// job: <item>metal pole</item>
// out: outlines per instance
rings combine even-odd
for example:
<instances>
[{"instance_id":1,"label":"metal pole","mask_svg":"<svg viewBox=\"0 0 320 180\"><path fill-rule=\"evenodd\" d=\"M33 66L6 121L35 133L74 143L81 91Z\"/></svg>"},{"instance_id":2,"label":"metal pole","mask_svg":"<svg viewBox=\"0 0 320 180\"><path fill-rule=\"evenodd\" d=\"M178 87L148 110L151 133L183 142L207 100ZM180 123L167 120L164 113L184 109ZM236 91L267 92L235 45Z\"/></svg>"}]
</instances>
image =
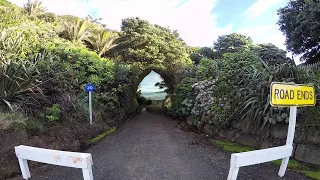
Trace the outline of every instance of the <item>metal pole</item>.
<instances>
[{"instance_id":1,"label":"metal pole","mask_svg":"<svg viewBox=\"0 0 320 180\"><path fill-rule=\"evenodd\" d=\"M89 95L89 113L90 123L92 126L92 93L90 90Z\"/></svg>"},{"instance_id":2,"label":"metal pole","mask_svg":"<svg viewBox=\"0 0 320 180\"><path fill-rule=\"evenodd\" d=\"M286 145L292 147L293 145L295 130L296 122L297 110L297 106L291 106L290 109L289 125L288 130ZM280 167L279 173L277 174L281 177L283 177L287 168L287 167L289 160L290 157L285 157L287 158L282 159L282 163Z\"/></svg>"}]
</instances>

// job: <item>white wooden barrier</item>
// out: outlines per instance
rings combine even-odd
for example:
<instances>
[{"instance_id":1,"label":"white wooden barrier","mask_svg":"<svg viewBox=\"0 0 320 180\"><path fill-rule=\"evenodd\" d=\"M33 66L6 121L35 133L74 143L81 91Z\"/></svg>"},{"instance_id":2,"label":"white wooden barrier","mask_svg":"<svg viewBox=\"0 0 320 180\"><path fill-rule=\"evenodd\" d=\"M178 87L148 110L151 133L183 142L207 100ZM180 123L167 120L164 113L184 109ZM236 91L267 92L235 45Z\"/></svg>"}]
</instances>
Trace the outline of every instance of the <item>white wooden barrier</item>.
<instances>
[{"instance_id":1,"label":"white wooden barrier","mask_svg":"<svg viewBox=\"0 0 320 180\"><path fill-rule=\"evenodd\" d=\"M253 151L241 153L235 153L231 155L231 162L228 180L235 180L237 177L240 166L241 167L257 164L263 163L275 160L281 159L284 157L290 157L293 149L293 147L287 146L282 146L273 148L266 149Z\"/></svg>"},{"instance_id":2,"label":"white wooden barrier","mask_svg":"<svg viewBox=\"0 0 320 180\"><path fill-rule=\"evenodd\" d=\"M290 156L292 155L293 147L293 142L295 131L296 121L297 107L295 106L291 106L290 109L289 125L286 144L287 145L283 146L271 148L259 150L240 153L234 153L231 155L230 168L228 178L228 180L236 180L239 170L240 166L241 167L257 164L268 162L279 159L282 159L282 163L278 174L281 177L283 177L287 168Z\"/></svg>"},{"instance_id":3,"label":"white wooden barrier","mask_svg":"<svg viewBox=\"0 0 320 180\"><path fill-rule=\"evenodd\" d=\"M81 153L61 151L38 148L20 145L15 147L16 156L18 157L19 163L21 170L23 178L26 179L31 178L31 176L28 165L27 160L35 161L55 165L69 167L78 168L82 168L83 176L84 180L93 180L92 166L93 164L92 157L90 153Z\"/></svg>"}]
</instances>

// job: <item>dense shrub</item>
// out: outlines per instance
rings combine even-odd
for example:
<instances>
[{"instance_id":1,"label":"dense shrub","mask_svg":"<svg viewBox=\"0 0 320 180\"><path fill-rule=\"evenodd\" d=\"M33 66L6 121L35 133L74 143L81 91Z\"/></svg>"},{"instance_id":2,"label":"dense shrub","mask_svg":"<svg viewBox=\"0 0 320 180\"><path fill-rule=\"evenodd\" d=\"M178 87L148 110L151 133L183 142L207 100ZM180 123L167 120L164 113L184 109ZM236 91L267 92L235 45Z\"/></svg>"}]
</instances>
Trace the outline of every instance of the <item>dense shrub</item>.
<instances>
[{"instance_id":1,"label":"dense shrub","mask_svg":"<svg viewBox=\"0 0 320 180\"><path fill-rule=\"evenodd\" d=\"M46 108L45 115L45 120L48 122L55 122L59 121L59 120L61 116L61 112L62 112L60 108L60 105L58 104L54 104L52 107Z\"/></svg>"},{"instance_id":2,"label":"dense shrub","mask_svg":"<svg viewBox=\"0 0 320 180\"><path fill-rule=\"evenodd\" d=\"M184 79L177 87L172 104L171 113L176 116L192 116L203 121L205 121L216 126L228 126L233 122L237 122L247 127L263 128L267 125L278 123L286 123L289 119L289 112L288 108L279 108L271 107L269 99L270 86L271 82L294 82L298 84L302 84L313 83L319 93L319 82L315 73L302 71L291 62L268 65L262 61L253 53L247 52L242 53L224 53L221 58L214 61L204 59L200 61L194 79L193 77L191 82L189 77ZM309 126L320 125L316 113L319 107L311 107L307 108L299 109L299 113L304 121L309 123L304 123L304 127Z\"/></svg>"},{"instance_id":3,"label":"dense shrub","mask_svg":"<svg viewBox=\"0 0 320 180\"><path fill-rule=\"evenodd\" d=\"M87 119L87 97L84 92L84 87L88 82L95 84L96 88L93 96L94 104L94 115L99 119L105 119L117 117L123 118L129 103L129 99L126 94L130 80L128 77L130 70L130 66L101 57L87 48L88 39L79 39L72 41L61 38L62 32L66 32L70 35L81 35L81 30L100 30L109 31L95 21L86 20L88 27L79 27L80 29L75 28L71 31L63 26L66 22L73 23L77 17L71 16L56 16L55 14L44 12L39 5L41 12L38 13L27 7L23 9L2 0L0 3L0 20L0 58L1 56L0 69L1 73L0 78L2 86L0 88L0 107L1 111L6 111L12 109L21 111L28 116L33 116L29 122L30 126L34 126L48 122L60 121L67 119L80 120ZM59 115L48 110L58 110L54 104L58 104L61 111ZM97 42L104 47L103 43ZM93 36L94 34L86 33ZM29 7L33 5L29 3Z\"/></svg>"},{"instance_id":4,"label":"dense shrub","mask_svg":"<svg viewBox=\"0 0 320 180\"><path fill-rule=\"evenodd\" d=\"M196 74L197 79L200 80L204 80L210 78L214 78L216 75L216 64L213 59L209 59L203 58L205 59L201 59L197 67Z\"/></svg>"},{"instance_id":5,"label":"dense shrub","mask_svg":"<svg viewBox=\"0 0 320 180\"><path fill-rule=\"evenodd\" d=\"M170 108L170 112L169 112L172 116L177 117L181 116L186 116L190 114L190 113L183 110L183 104L184 100L193 96L192 91L191 93L192 88L191 86L198 81L194 78L185 78L177 85L173 94L173 100ZM187 108L187 106L184 107Z\"/></svg>"}]
</instances>

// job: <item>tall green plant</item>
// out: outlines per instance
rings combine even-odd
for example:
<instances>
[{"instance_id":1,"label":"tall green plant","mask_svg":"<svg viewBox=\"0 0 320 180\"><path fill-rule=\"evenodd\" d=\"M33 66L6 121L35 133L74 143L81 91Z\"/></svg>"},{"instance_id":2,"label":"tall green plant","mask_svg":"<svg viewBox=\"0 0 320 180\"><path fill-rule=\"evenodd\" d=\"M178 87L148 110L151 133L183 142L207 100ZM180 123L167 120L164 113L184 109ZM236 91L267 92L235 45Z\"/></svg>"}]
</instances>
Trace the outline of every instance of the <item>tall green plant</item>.
<instances>
[{"instance_id":1,"label":"tall green plant","mask_svg":"<svg viewBox=\"0 0 320 180\"><path fill-rule=\"evenodd\" d=\"M20 59L20 55L22 54L23 50L23 38L22 34L18 32L8 33L7 30L3 30L0 36L0 96L0 100L2 104L6 104L10 109L13 109L13 104L18 105L29 104L35 103L36 98L32 97L36 93L41 93L41 89L37 85L41 83L37 81L39 74L36 68L36 61L32 62L33 61L24 60Z\"/></svg>"},{"instance_id":2,"label":"tall green plant","mask_svg":"<svg viewBox=\"0 0 320 180\"><path fill-rule=\"evenodd\" d=\"M82 42L90 37L91 33L90 32L90 25L88 20L78 18L72 22L63 22L64 31L61 33L62 37L68 40L75 42Z\"/></svg>"},{"instance_id":3,"label":"tall green plant","mask_svg":"<svg viewBox=\"0 0 320 180\"><path fill-rule=\"evenodd\" d=\"M35 65L29 62L18 59L13 59L7 60L1 55L0 70L0 98L9 108L13 109L12 103L16 103L18 105L32 103L28 100L33 99L32 94L41 93L41 89L37 85L38 83L36 82L37 76Z\"/></svg>"},{"instance_id":4,"label":"tall green plant","mask_svg":"<svg viewBox=\"0 0 320 180\"><path fill-rule=\"evenodd\" d=\"M114 42L115 40L118 36L116 33L109 31L102 29L104 30L96 30L96 32L92 33L88 40L93 51L94 50L100 57L106 53L107 51L115 46Z\"/></svg>"},{"instance_id":5,"label":"tall green plant","mask_svg":"<svg viewBox=\"0 0 320 180\"><path fill-rule=\"evenodd\" d=\"M19 56L23 51L23 37L21 32L8 32L8 30L7 29L3 29L1 32L0 37L0 50L2 57L3 58L7 59L8 58ZM5 60L4 60L2 61L7 61Z\"/></svg>"},{"instance_id":6,"label":"tall green plant","mask_svg":"<svg viewBox=\"0 0 320 180\"><path fill-rule=\"evenodd\" d=\"M315 83L312 75L304 72L299 69L292 63L287 63L272 65L268 65L264 62L257 63L253 61L245 66L239 65L249 60L242 59L241 61L232 63L236 65L231 69L222 68L219 80L220 84L218 82L218 88L222 88L221 84L228 84L228 86L233 88L229 90L222 90L226 96L227 99L232 99L231 105L234 110L228 121L241 121L241 124L247 127L251 127L262 128L268 124L283 123L288 121L289 113L287 108L272 108L269 101L270 85L273 82L294 82L298 84ZM223 60L228 62L229 64L233 62L229 60ZM235 54L239 58L241 59L239 55Z\"/></svg>"},{"instance_id":7,"label":"tall green plant","mask_svg":"<svg viewBox=\"0 0 320 180\"><path fill-rule=\"evenodd\" d=\"M41 0L37 0L31 1L33 0L28 0L28 1L24 6L24 8L26 12L29 16L35 16L43 14L45 12L46 8L44 8Z\"/></svg>"}]
</instances>

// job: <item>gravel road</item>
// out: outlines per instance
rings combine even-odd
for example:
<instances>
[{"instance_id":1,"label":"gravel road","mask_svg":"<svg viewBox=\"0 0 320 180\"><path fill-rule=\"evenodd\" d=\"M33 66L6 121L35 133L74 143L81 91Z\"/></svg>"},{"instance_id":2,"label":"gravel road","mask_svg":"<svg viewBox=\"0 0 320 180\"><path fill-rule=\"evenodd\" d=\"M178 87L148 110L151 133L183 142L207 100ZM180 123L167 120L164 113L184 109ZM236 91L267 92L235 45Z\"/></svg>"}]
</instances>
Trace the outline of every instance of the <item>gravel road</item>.
<instances>
[{"instance_id":1,"label":"gravel road","mask_svg":"<svg viewBox=\"0 0 320 180\"><path fill-rule=\"evenodd\" d=\"M93 157L93 172L95 180L226 180L229 169L230 153L224 152L215 146L204 143L201 136L191 132L186 132L179 130L177 122L163 115L156 114L149 112L145 112L134 117L123 127L113 134L108 136L96 145L87 150ZM265 164L241 168L238 176L238 180L307 180L308 178L294 172L288 170L284 178L277 177L278 166L269 163ZM69 168L53 166L49 166L36 171L31 171L32 176L31 180L82 180L82 174L80 169ZM21 177L14 179L22 179Z\"/></svg>"}]
</instances>

